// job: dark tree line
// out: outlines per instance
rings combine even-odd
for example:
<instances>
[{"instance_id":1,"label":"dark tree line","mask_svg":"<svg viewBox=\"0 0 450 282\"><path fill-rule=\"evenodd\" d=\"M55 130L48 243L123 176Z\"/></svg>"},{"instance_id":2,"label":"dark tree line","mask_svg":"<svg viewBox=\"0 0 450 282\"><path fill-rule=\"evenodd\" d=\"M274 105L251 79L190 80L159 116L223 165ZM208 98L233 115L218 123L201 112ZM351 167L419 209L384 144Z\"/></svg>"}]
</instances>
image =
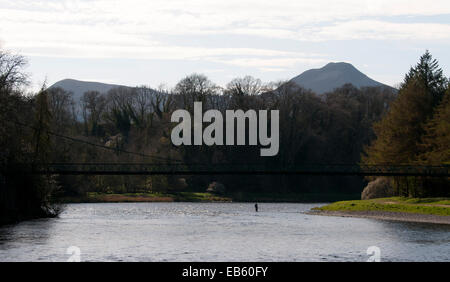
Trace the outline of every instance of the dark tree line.
<instances>
[{"instance_id":1,"label":"dark tree line","mask_svg":"<svg viewBox=\"0 0 450 282\"><path fill-rule=\"evenodd\" d=\"M210 182L217 181L223 183L229 192L360 193L367 180L360 177L266 176L221 176L217 175L197 176L36 176L17 177L3 173L18 164L27 163L38 165L50 162L142 162L155 164L181 162L187 165L229 164L257 164L269 169L287 165L304 164L411 163L446 163L450 162L449 143L449 96L448 83L437 64L427 52L406 76L398 93L392 89L379 87L357 88L348 84L322 95L318 95L293 83L285 82L266 84L250 76L234 79L222 89L202 74L193 74L183 78L171 91L162 87L154 89L145 86L115 88L105 93L90 91L85 93L80 101L74 101L73 94L60 88L44 88L35 95L23 95L27 79L22 69L25 59L2 51L0 55L1 148L0 163L2 167L0 208L3 215L52 214L51 197L65 195L83 195L87 192L120 193L135 192L204 191ZM183 108L192 113L195 101L203 101L203 111L216 108L225 116L225 110L279 110L280 141L279 152L275 157L260 157L260 146L174 146L170 140L171 130L176 124L170 122L172 112ZM434 195L448 188L448 179L411 179L397 178L392 180L398 193L404 195Z\"/></svg>"},{"instance_id":2,"label":"dark tree line","mask_svg":"<svg viewBox=\"0 0 450 282\"><path fill-rule=\"evenodd\" d=\"M152 163L181 162L187 165L208 164L234 165L239 164L259 164L269 169L287 165L327 163L354 164L359 162L362 149L373 139L372 123L379 120L387 111L396 94L391 89L371 87L360 89L347 85L320 96L289 82L266 85L259 80L249 76L232 80L225 88L220 88L203 75L193 74L181 80L172 90L154 89L143 87L128 88L124 87L112 89L108 93L86 92L82 98L79 113L74 113L73 101L65 98L70 94L59 88L48 89L49 99L56 105L65 105L65 107L49 107L52 114L65 122L52 122L53 130L84 140L106 146L117 151L106 150L64 140L54 141L53 160L59 162L147 162ZM365 182L361 177L239 176L209 176L150 176L146 177L134 176L59 177L65 193L71 195L82 194L88 191L123 193L127 192L172 191L205 191L209 183L216 181L224 183L229 192L238 192L359 193ZM192 113L195 100L203 102L203 111L216 108L225 116L225 110L280 110L280 149L277 156L265 158L260 156L260 146L174 146L170 141L171 130L176 124L170 122L171 113L177 109L185 109ZM148 158L124 153L118 150L141 153L152 157Z\"/></svg>"},{"instance_id":3,"label":"dark tree line","mask_svg":"<svg viewBox=\"0 0 450 282\"><path fill-rule=\"evenodd\" d=\"M38 176L25 173L30 169L24 169L21 164L28 163L36 168L50 159L51 141L48 132L50 125L50 114L46 91L43 90L33 97L23 95L23 88L27 82L27 77L23 71L26 61L23 57L6 52L0 51L0 149L0 224L32 217L55 216L58 212L57 208L53 205L51 199L53 192L59 188L54 176Z\"/></svg>"}]
</instances>

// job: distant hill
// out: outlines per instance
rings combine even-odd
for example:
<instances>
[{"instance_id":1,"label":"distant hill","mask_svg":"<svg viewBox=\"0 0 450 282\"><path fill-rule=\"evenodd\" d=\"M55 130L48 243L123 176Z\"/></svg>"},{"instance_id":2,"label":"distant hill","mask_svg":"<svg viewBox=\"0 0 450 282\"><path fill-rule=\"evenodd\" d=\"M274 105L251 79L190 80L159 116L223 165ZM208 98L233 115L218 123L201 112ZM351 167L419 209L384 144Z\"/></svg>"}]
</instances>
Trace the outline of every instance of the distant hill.
<instances>
[{"instance_id":1,"label":"distant hill","mask_svg":"<svg viewBox=\"0 0 450 282\"><path fill-rule=\"evenodd\" d=\"M314 69L308 70L297 76L291 79L291 81L318 94L322 94L331 91L348 83L350 83L356 87L373 86L383 86L392 89L392 87L376 81L370 78L355 68L352 64L341 62L337 63L330 63L319 69ZM77 80L71 79L65 79L57 82L48 88L59 87L74 93L74 100L79 101L85 91L97 91L102 93L106 93L111 89L117 87L130 87L121 85Z\"/></svg>"},{"instance_id":2,"label":"distant hill","mask_svg":"<svg viewBox=\"0 0 450 282\"><path fill-rule=\"evenodd\" d=\"M75 101L79 101L83 95L87 91L97 91L101 93L106 93L111 89L117 87L129 87L127 86L120 85L95 82L83 81L71 79L66 79L58 81L51 86L49 88L59 87L67 91L73 92Z\"/></svg>"},{"instance_id":3,"label":"distant hill","mask_svg":"<svg viewBox=\"0 0 450 282\"><path fill-rule=\"evenodd\" d=\"M334 89L342 86L347 83L350 83L356 87L375 86L382 86L393 89L390 86L383 84L372 79L355 68L352 64L341 62L337 63L330 63L319 69L314 69L308 70L297 76L291 79L291 81L304 88L309 89L318 94L322 94L334 90Z\"/></svg>"}]
</instances>

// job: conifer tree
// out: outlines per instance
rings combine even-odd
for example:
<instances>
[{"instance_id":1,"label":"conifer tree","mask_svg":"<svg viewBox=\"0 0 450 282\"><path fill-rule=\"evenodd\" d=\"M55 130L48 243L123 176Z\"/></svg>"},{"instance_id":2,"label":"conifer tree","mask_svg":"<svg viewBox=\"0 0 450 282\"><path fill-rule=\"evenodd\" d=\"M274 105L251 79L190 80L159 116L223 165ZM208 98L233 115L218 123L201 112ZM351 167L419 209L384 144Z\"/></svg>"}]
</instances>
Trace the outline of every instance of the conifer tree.
<instances>
[{"instance_id":1,"label":"conifer tree","mask_svg":"<svg viewBox=\"0 0 450 282\"><path fill-rule=\"evenodd\" d=\"M436 164L434 165L445 164L450 164L450 84L441 102L436 109L432 119L429 120L424 126L425 133L422 139L421 147L423 152L419 157L418 163Z\"/></svg>"},{"instance_id":2,"label":"conifer tree","mask_svg":"<svg viewBox=\"0 0 450 282\"><path fill-rule=\"evenodd\" d=\"M438 60L434 59L428 50L420 57L419 62L418 62L415 67L411 67L410 71L406 75L402 87L406 85L412 80L416 79L418 77L423 81L426 87L427 92L433 97L433 105L437 105L442 98L446 90L448 79L443 75L443 71L439 66Z\"/></svg>"},{"instance_id":3,"label":"conifer tree","mask_svg":"<svg viewBox=\"0 0 450 282\"><path fill-rule=\"evenodd\" d=\"M438 124L442 125L439 120L427 123L432 118L435 111L444 111L436 106L446 104L447 97L443 100L448 81L444 76L437 62L427 50L420 58L418 64L407 73L399 91L397 99L393 102L387 115L380 121L374 124L374 131L376 138L372 144L364 150L362 159L364 164L391 164L395 165L406 164L416 164L420 158L432 158L434 149L446 150L445 136L437 141L439 145L429 141L433 135L441 134ZM394 181L397 192L406 196L422 194L426 188L423 179L398 177ZM444 112L435 115L435 119L440 119ZM426 134L430 137L425 138Z\"/></svg>"},{"instance_id":4,"label":"conifer tree","mask_svg":"<svg viewBox=\"0 0 450 282\"><path fill-rule=\"evenodd\" d=\"M377 139L366 150L367 156L363 157L364 162L368 164L407 164L416 160L418 149L418 142L424 133L423 124L428 118L432 112L432 97L428 95L425 84L420 78L416 77L413 81L411 78L405 86L399 91L398 97L391 105L390 110L383 120L374 124L374 129Z\"/></svg>"}]
</instances>

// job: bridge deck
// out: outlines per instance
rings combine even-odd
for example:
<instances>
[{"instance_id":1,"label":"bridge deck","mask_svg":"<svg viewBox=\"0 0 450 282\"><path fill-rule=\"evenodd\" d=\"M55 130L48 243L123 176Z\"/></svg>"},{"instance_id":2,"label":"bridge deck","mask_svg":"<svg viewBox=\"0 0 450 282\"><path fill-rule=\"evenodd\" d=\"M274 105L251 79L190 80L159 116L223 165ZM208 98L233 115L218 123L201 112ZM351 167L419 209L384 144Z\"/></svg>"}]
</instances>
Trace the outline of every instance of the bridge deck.
<instances>
[{"instance_id":1,"label":"bridge deck","mask_svg":"<svg viewBox=\"0 0 450 282\"><path fill-rule=\"evenodd\" d=\"M236 165L224 164L202 165L168 164L122 163L54 163L37 167L45 167L45 169L32 169L30 165L26 166L31 173L38 174L82 175L212 175L224 174L233 175L241 175L245 174L262 175L272 175L276 174L295 175L334 175L349 176L353 175L362 176L418 176L441 177L450 177L450 165L431 166L425 165L347 165L335 164L299 165L273 168L269 168L261 165Z\"/></svg>"}]
</instances>

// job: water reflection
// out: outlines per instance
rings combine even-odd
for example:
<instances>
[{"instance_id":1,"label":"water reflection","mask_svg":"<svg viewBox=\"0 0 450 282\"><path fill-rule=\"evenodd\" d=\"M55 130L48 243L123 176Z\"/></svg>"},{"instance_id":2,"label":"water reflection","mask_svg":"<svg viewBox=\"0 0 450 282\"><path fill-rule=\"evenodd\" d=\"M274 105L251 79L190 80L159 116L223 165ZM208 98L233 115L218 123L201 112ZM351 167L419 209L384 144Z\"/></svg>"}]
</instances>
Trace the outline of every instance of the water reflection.
<instances>
[{"instance_id":1,"label":"water reflection","mask_svg":"<svg viewBox=\"0 0 450 282\"><path fill-rule=\"evenodd\" d=\"M13 241L17 244L45 244L50 237L52 232L52 228L55 222L55 219L36 219L14 224L7 225L0 228L0 245L4 245L9 241Z\"/></svg>"},{"instance_id":2,"label":"water reflection","mask_svg":"<svg viewBox=\"0 0 450 282\"><path fill-rule=\"evenodd\" d=\"M0 261L65 261L68 257L65 252L69 246L78 246L81 250L81 261L366 261L368 257L366 251L369 246L378 246L381 250L381 258L385 261L448 261L450 257L450 226L420 223L395 222L367 219L315 216L304 213L316 205L308 204L261 204L259 213L255 213L253 204L237 203L122 203L118 204L69 204L60 218L28 221L0 228Z\"/></svg>"}]
</instances>

